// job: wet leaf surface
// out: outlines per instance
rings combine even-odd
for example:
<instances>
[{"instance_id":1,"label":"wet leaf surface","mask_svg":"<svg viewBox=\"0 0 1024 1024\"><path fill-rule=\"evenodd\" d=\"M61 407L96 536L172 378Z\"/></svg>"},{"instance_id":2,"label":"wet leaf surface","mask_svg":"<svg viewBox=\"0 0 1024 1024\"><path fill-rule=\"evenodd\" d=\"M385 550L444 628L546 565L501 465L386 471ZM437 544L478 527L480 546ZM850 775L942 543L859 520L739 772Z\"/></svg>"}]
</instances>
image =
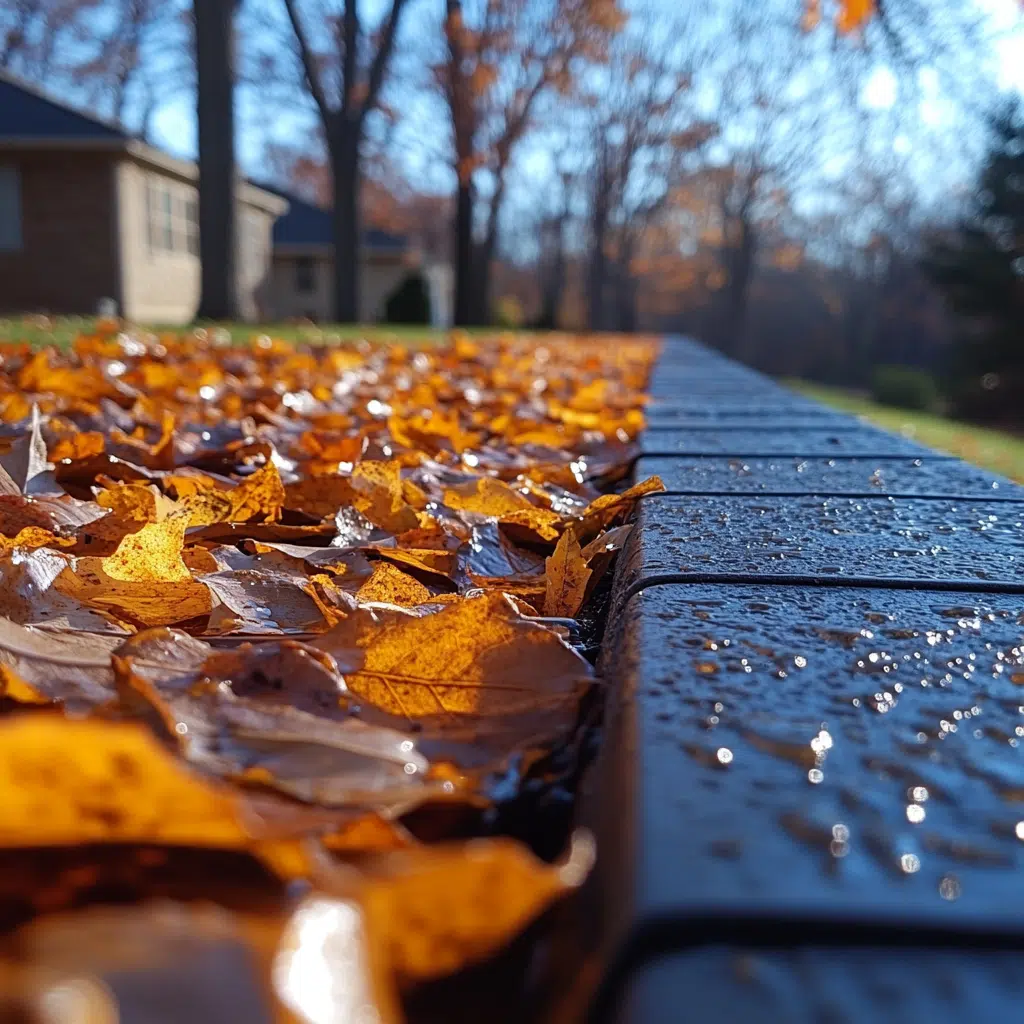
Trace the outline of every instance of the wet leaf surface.
<instances>
[{"instance_id":1,"label":"wet leaf surface","mask_svg":"<svg viewBox=\"0 0 1024 1024\"><path fill-rule=\"evenodd\" d=\"M251 1020L340 1021L372 1007L383 1021L397 1021L412 990L491 957L585 874L591 854L585 837L561 865L538 860L523 841L538 839L527 812L507 811L572 779L597 689L592 667L568 641L600 618L592 609L640 496L662 487L656 478L619 493L601 493L625 475L642 422L642 393L657 346L639 339L467 338L432 347L298 347L268 338L225 348L210 334L144 336L103 324L65 350L10 347L0 364L7 438L0 442L0 926L0 979L29 1018L58 990L74 1000L75 1019L104 1020L174 989L193 1020L223 1005ZM568 841L564 814L539 842L549 858Z\"/></svg>"}]
</instances>

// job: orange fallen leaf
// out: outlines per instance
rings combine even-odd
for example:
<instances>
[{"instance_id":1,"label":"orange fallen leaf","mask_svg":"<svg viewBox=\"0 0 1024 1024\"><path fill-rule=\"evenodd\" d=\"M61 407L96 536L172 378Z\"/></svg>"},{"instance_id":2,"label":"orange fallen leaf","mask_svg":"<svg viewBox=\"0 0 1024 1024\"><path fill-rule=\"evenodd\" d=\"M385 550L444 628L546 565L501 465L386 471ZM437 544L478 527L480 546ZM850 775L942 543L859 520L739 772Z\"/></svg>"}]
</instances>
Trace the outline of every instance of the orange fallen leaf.
<instances>
[{"instance_id":1,"label":"orange fallen leaf","mask_svg":"<svg viewBox=\"0 0 1024 1024\"><path fill-rule=\"evenodd\" d=\"M434 614L418 617L403 612L358 610L313 642L313 646L333 654L351 692L396 716L409 719L433 715L499 715L531 710L554 699L568 708L591 677L590 666L554 633L519 616L501 593L493 593L451 605Z\"/></svg>"},{"instance_id":2,"label":"orange fallen leaf","mask_svg":"<svg viewBox=\"0 0 1024 1024\"><path fill-rule=\"evenodd\" d=\"M353 469L350 479L355 495L353 505L375 525L392 533L399 533L418 528L420 523L416 510L405 502L399 466L396 462L365 461L357 464Z\"/></svg>"},{"instance_id":3,"label":"orange fallen leaf","mask_svg":"<svg viewBox=\"0 0 1024 1024\"><path fill-rule=\"evenodd\" d=\"M231 791L193 775L156 742L146 729L134 724L72 719L50 714L10 716L0 722L0 848L75 845L87 843L150 843L246 850L270 860L276 868L298 875L305 874L306 862L299 846L290 847L258 842L244 823L241 801Z\"/></svg>"},{"instance_id":4,"label":"orange fallen leaf","mask_svg":"<svg viewBox=\"0 0 1024 1024\"><path fill-rule=\"evenodd\" d=\"M631 516L637 501L645 495L666 490L659 476L653 476L618 494L601 495L583 510L581 522L577 528L581 540L591 541L601 531L627 519Z\"/></svg>"},{"instance_id":5,"label":"orange fallen leaf","mask_svg":"<svg viewBox=\"0 0 1024 1024\"><path fill-rule=\"evenodd\" d=\"M27 526L20 530L16 536L12 538L0 535L0 558L16 549L30 550L42 547L47 547L60 549L74 546L76 539L67 537L58 537L49 531L35 526Z\"/></svg>"},{"instance_id":6,"label":"orange fallen leaf","mask_svg":"<svg viewBox=\"0 0 1024 1024\"><path fill-rule=\"evenodd\" d=\"M104 508L109 509L121 518L151 523L161 520L179 509L177 503L168 498L154 485L137 483L119 483L114 486L100 491L96 498L97 504Z\"/></svg>"},{"instance_id":7,"label":"orange fallen leaf","mask_svg":"<svg viewBox=\"0 0 1024 1024\"><path fill-rule=\"evenodd\" d=\"M544 612L545 616L574 618L583 603L588 582L593 572L587 565L574 531L570 529L563 533L552 555L546 560Z\"/></svg>"},{"instance_id":8,"label":"orange fallen leaf","mask_svg":"<svg viewBox=\"0 0 1024 1024\"><path fill-rule=\"evenodd\" d=\"M520 511L534 509L533 504L521 493L502 481L489 477L481 477L473 482L446 489L444 493L444 503L452 509L496 517L510 515Z\"/></svg>"},{"instance_id":9,"label":"orange fallen leaf","mask_svg":"<svg viewBox=\"0 0 1024 1024\"><path fill-rule=\"evenodd\" d=\"M0 696L24 705L48 705L53 703L52 699L24 680L11 668L7 665L0 663Z\"/></svg>"},{"instance_id":10,"label":"orange fallen leaf","mask_svg":"<svg viewBox=\"0 0 1024 1024\"><path fill-rule=\"evenodd\" d=\"M334 515L341 507L352 504L355 497L355 492L349 479L338 475L323 475L317 476L305 477L299 481L285 486L285 498L284 503L287 508L300 510L320 518Z\"/></svg>"},{"instance_id":11,"label":"orange fallen leaf","mask_svg":"<svg viewBox=\"0 0 1024 1024\"><path fill-rule=\"evenodd\" d=\"M59 438L50 450L49 455L50 460L55 463L65 460L75 460L102 454L105 449L105 438L103 434L97 431L86 431L72 434Z\"/></svg>"},{"instance_id":12,"label":"orange fallen leaf","mask_svg":"<svg viewBox=\"0 0 1024 1024\"><path fill-rule=\"evenodd\" d=\"M397 851L370 862L364 877L326 874L324 881L338 896L312 895L301 904L284 931L274 973L277 994L287 1008L307 1019L315 1006L327 1010L324 1019L347 1020L368 1004L382 1024L399 1024L403 1019L401 993L418 984L445 977L492 957L550 905L584 883L594 861L594 843L588 832L574 834L568 857L554 866L540 861L521 844L506 838L483 839ZM338 985L330 965L346 963L346 983Z\"/></svg>"}]
</instances>

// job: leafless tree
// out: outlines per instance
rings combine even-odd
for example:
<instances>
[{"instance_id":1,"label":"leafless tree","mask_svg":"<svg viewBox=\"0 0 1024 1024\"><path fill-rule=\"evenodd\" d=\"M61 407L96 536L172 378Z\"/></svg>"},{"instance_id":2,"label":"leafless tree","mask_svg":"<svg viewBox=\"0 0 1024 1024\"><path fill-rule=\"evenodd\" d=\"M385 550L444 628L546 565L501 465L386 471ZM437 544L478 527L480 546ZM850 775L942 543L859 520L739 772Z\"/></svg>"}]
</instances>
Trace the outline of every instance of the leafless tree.
<instances>
[{"instance_id":1,"label":"leafless tree","mask_svg":"<svg viewBox=\"0 0 1024 1024\"><path fill-rule=\"evenodd\" d=\"M636 310L632 265L639 241L669 203L694 154L717 132L713 123L697 115L691 97L692 71L689 55L680 49L676 31L655 33L644 28L625 32L615 41L606 79L596 83L586 100L591 134L590 234L587 279L589 322L592 329L616 328L630 330L636 325Z\"/></svg>"},{"instance_id":2,"label":"leafless tree","mask_svg":"<svg viewBox=\"0 0 1024 1024\"><path fill-rule=\"evenodd\" d=\"M341 0L340 5L332 0L284 0L305 78L320 119L332 175L334 238L334 286L335 318L342 323L359 320L360 230L360 195L363 173L362 156L368 118L378 107L406 0L391 0L376 33L369 34L358 10L358 0Z\"/></svg>"}]
</instances>

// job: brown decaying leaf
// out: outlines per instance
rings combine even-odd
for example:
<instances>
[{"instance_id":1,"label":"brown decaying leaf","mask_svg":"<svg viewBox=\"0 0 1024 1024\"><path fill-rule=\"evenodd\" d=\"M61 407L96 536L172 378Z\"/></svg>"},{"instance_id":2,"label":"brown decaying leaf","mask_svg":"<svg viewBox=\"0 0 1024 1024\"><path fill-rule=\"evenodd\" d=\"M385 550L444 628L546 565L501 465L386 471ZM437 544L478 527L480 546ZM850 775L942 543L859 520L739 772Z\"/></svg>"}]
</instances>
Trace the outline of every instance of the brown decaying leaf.
<instances>
[{"instance_id":1,"label":"brown decaying leaf","mask_svg":"<svg viewBox=\"0 0 1024 1024\"><path fill-rule=\"evenodd\" d=\"M55 632L16 624L7 619L0 619L0 662L8 666L37 691L50 699L81 708L99 705L113 697L114 691L110 655L122 642L123 637L71 632Z\"/></svg>"},{"instance_id":2,"label":"brown decaying leaf","mask_svg":"<svg viewBox=\"0 0 1024 1024\"><path fill-rule=\"evenodd\" d=\"M342 680L331 657L294 642L268 643L218 652L201 641L170 630L150 630L129 640L111 656L122 711L149 723L179 746L184 757L208 774L274 789L322 806L373 809L406 808L444 791L427 780L428 764L411 739L397 730L363 721L350 713Z\"/></svg>"},{"instance_id":3,"label":"brown decaying leaf","mask_svg":"<svg viewBox=\"0 0 1024 1024\"><path fill-rule=\"evenodd\" d=\"M59 491L50 471L52 467L48 460L46 445L41 432L41 420L38 406L32 405L30 431L16 440L4 454L0 454L0 494L33 494Z\"/></svg>"}]
</instances>

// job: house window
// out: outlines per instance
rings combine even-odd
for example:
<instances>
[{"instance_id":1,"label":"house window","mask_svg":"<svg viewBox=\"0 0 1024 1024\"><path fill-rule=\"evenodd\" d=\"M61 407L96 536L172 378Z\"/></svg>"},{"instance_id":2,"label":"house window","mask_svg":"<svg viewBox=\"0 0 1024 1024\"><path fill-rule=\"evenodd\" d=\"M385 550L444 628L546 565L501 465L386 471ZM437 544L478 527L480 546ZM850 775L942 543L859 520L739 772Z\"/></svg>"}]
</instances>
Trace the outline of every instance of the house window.
<instances>
[{"instance_id":1,"label":"house window","mask_svg":"<svg viewBox=\"0 0 1024 1024\"><path fill-rule=\"evenodd\" d=\"M295 288L298 293L303 294L308 294L315 291L315 281L314 264L312 259L307 257L300 257L295 262Z\"/></svg>"},{"instance_id":2,"label":"house window","mask_svg":"<svg viewBox=\"0 0 1024 1024\"><path fill-rule=\"evenodd\" d=\"M198 205L194 188L166 179L153 176L147 180L146 191L147 228L150 252L175 253L198 255L199 247L198 218Z\"/></svg>"},{"instance_id":3,"label":"house window","mask_svg":"<svg viewBox=\"0 0 1024 1024\"><path fill-rule=\"evenodd\" d=\"M22 218L20 176L17 168L13 166L0 166L0 251L19 251L22 246Z\"/></svg>"},{"instance_id":4,"label":"house window","mask_svg":"<svg viewBox=\"0 0 1024 1024\"><path fill-rule=\"evenodd\" d=\"M199 256L199 227L198 204L197 198L190 198L185 200L185 221L187 250L191 255Z\"/></svg>"}]
</instances>

